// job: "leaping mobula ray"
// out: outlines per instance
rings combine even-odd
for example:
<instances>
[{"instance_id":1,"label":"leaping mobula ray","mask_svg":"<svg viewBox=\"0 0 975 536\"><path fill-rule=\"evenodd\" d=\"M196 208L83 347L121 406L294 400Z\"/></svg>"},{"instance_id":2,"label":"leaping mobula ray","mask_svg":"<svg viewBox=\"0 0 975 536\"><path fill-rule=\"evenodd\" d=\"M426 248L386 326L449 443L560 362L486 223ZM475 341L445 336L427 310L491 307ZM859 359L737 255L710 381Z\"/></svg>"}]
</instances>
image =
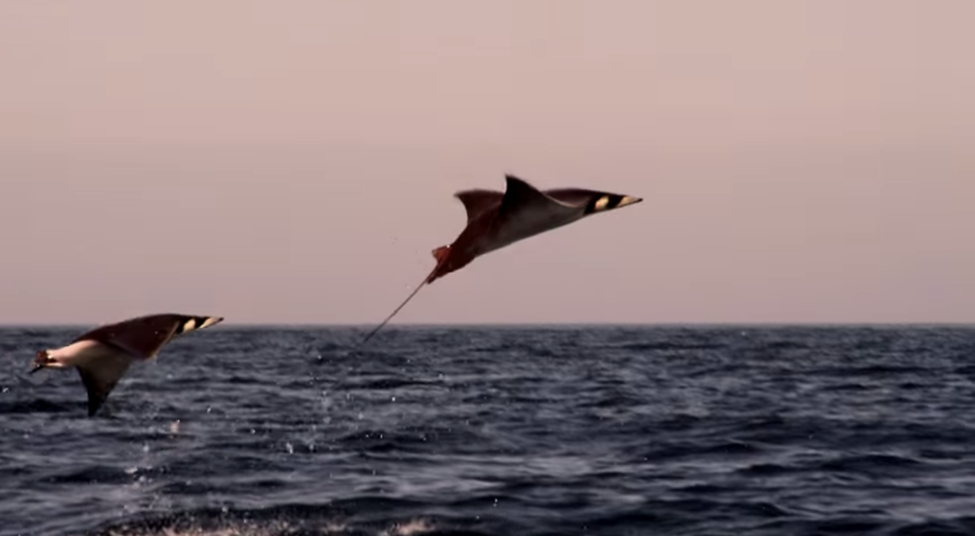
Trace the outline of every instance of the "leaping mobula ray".
<instances>
[{"instance_id":1,"label":"leaping mobula ray","mask_svg":"<svg viewBox=\"0 0 975 536\"><path fill-rule=\"evenodd\" d=\"M462 268L478 257L532 236L564 226L589 216L642 202L642 198L619 194L578 188L539 190L518 177L507 174L505 192L482 189L463 190L454 194L464 205L467 215L467 225L453 243L433 249L432 253L437 263L434 269L392 313L363 339L362 343L366 342L395 316L416 294L423 286Z\"/></svg>"},{"instance_id":2,"label":"leaping mobula ray","mask_svg":"<svg viewBox=\"0 0 975 536\"><path fill-rule=\"evenodd\" d=\"M77 368L87 391L88 399L88 417L93 416L103 404L133 362L153 359L168 342L178 335L212 326L222 321L223 317L197 316L169 313L137 317L111 324L102 325L83 334L61 348L38 351L30 375L44 368L68 369Z\"/></svg>"}]
</instances>

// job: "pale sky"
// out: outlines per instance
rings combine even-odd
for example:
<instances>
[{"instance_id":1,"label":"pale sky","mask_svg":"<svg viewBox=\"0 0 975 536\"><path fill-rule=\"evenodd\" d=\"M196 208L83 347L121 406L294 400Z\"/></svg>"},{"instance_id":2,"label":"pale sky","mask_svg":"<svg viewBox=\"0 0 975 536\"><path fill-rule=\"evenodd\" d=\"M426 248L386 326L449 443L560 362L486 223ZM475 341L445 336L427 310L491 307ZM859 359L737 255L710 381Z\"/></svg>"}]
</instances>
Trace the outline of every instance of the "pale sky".
<instances>
[{"instance_id":1,"label":"pale sky","mask_svg":"<svg viewBox=\"0 0 975 536\"><path fill-rule=\"evenodd\" d=\"M430 250L453 240L465 225L464 207L451 195L467 188L504 189L504 173L513 173L541 188L584 187L644 197L644 203L588 219L491 253L424 289L395 321L401 323L637 322L974 322L975 306L975 3L968 0L590 0L98 1L80 2L6 1L0 10L0 323L102 323L155 312L221 315L230 323L374 323L380 321L435 265Z\"/></svg>"}]
</instances>

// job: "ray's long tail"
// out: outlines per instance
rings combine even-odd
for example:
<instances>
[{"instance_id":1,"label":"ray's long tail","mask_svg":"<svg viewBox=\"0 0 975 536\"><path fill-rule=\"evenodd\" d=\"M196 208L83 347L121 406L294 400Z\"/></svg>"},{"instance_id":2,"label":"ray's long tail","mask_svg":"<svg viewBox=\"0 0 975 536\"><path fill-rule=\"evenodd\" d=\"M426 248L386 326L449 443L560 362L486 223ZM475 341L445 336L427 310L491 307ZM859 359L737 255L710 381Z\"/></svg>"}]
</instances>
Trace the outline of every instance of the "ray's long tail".
<instances>
[{"instance_id":1,"label":"ray's long tail","mask_svg":"<svg viewBox=\"0 0 975 536\"><path fill-rule=\"evenodd\" d=\"M419 291L424 286L426 285L430 277L435 272L436 268L430 275L422 281L420 283L399 306L395 309L360 342L360 347L366 343L370 339L396 315Z\"/></svg>"},{"instance_id":2,"label":"ray's long tail","mask_svg":"<svg viewBox=\"0 0 975 536\"><path fill-rule=\"evenodd\" d=\"M432 282L443 264L447 259L450 250L450 246L442 246L433 250L432 254L438 263L433 269L416 287L402 303L387 316L384 320L365 336L358 346L359 348L369 340L391 320L419 291L424 286Z\"/></svg>"}]
</instances>

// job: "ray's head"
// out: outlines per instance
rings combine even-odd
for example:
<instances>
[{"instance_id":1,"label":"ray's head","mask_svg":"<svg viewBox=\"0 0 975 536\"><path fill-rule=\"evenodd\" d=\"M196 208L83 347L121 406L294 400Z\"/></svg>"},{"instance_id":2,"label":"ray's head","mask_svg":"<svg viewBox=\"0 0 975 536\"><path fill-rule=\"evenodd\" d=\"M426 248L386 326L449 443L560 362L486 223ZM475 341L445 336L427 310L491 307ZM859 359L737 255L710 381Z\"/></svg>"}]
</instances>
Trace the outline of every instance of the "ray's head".
<instances>
[{"instance_id":1,"label":"ray's head","mask_svg":"<svg viewBox=\"0 0 975 536\"><path fill-rule=\"evenodd\" d=\"M191 331L200 330L210 326L216 325L224 320L224 317L209 316L190 316L186 315L177 325L175 333L180 334L187 333Z\"/></svg>"},{"instance_id":2,"label":"ray's head","mask_svg":"<svg viewBox=\"0 0 975 536\"><path fill-rule=\"evenodd\" d=\"M30 371L30 375L44 368L65 368L64 364L57 360L50 350L39 350L37 353L33 362L33 367Z\"/></svg>"},{"instance_id":3,"label":"ray's head","mask_svg":"<svg viewBox=\"0 0 975 536\"><path fill-rule=\"evenodd\" d=\"M605 212L642 202L642 198L626 195L607 193L600 193L593 196L591 200L587 203L584 214L588 215Z\"/></svg>"}]
</instances>

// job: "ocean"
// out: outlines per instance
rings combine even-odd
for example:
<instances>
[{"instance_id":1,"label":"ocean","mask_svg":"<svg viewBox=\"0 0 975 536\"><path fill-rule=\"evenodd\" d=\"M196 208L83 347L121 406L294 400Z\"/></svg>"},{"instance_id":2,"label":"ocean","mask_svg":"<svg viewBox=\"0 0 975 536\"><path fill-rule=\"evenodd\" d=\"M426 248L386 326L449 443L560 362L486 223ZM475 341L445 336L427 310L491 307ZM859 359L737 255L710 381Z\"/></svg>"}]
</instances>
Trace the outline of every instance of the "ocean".
<instances>
[{"instance_id":1,"label":"ocean","mask_svg":"<svg viewBox=\"0 0 975 536\"><path fill-rule=\"evenodd\" d=\"M368 327L257 328L222 325L172 340L155 361L134 365L95 418L86 417L86 394L77 372L49 370L27 376L35 351L62 345L88 328L0 328L0 536L29 535L511 535L975 535L975 328L960 326L574 326L387 327L356 355L351 350Z\"/></svg>"}]
</instances>

